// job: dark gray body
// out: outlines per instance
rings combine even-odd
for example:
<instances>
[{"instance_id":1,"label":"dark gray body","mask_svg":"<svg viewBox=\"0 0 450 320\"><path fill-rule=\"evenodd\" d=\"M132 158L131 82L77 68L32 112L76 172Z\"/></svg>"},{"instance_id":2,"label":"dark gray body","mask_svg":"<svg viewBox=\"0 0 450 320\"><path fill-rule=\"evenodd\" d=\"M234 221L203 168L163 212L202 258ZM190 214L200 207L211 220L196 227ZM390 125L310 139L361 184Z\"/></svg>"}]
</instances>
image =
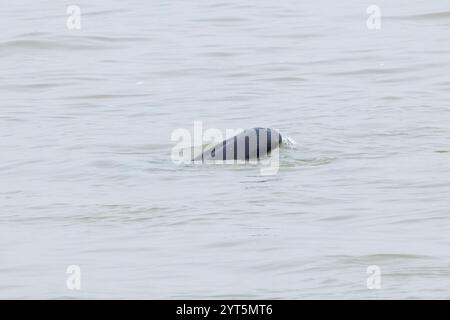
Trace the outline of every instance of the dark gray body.
<instances>
[{"instance_id":1,"label":"dark gray body","mask_svg":"<svg viewBox=\"0 0 450 320\"><path fill-rule=\"evenodd\" d=\"M273 150L279 147L282 142L281 134L276 130L268 128L251 128L253 129L248 129L237 135L220 143L213 147L205 151L199 156L193 159L193 161L205 161L228 160L243 160L245 161L258 159L268 154Z\"/></svg>"}]
</instances>

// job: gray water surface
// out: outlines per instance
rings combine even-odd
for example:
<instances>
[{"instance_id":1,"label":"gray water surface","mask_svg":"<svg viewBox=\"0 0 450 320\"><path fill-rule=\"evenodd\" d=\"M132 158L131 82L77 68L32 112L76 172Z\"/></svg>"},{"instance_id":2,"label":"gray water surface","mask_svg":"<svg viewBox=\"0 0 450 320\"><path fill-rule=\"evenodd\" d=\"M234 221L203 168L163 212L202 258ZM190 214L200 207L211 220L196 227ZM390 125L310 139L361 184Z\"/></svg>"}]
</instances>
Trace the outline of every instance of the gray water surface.
<instances>
[{"instance_id":1,"label":"gray water surface","mask_svg":"<svg viewBox=\"0 0 450 320\"><path fill-rule=\"evenodd\" d=\"M66 26L68 1L5 1L0 20L0 298L292 298L450 298L450 3L446 1L379 1L375 4L358 1L193 1L76 1L81 10L81 30L69 30ZM257 166L176 166L171 160L171 133L178 128L192 129L198 119L207 128L274 127L297 142L297 149L282 149L278 175L261 176ZM70 290L66 285L66 268L72 264L81 267L81 290ZM368 29L366 8L372 4L381 7L381 29ZM368 290L366 269L373 264L381 269L381 289Z\"/></svg>"}]
</instances>

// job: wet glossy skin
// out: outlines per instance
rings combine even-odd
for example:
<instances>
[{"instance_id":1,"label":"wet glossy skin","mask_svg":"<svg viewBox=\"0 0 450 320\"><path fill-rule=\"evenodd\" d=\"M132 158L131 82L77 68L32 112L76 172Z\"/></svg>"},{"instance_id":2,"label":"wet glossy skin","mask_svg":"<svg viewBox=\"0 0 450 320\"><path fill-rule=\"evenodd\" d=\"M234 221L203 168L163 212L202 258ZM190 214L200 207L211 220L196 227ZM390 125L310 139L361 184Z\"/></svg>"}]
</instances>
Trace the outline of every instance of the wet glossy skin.
<instances>
[{"instance_id":1,"label":"wet glossy skin","mask_svg":"<svg viewBox=\"0 0 450 320\"><path fill-rule=\"evenodd\" d=\"M247 160L258 159L261 157L265 156L273 150L281 145L282 141L282 136L278 131L268 128L261 128L256 128L248 129L239 134L226 140L207 150L193 160L196 161L203 160Z\"/></svg>"}]
</instances>

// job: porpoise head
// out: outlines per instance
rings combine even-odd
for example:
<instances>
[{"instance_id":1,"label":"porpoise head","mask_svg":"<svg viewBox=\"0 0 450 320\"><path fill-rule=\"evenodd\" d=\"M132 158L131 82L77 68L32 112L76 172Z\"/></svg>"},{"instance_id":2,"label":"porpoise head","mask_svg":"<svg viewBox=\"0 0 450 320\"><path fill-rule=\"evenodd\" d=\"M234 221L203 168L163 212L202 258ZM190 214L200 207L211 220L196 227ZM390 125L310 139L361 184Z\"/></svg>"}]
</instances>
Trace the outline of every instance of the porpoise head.
<instances>
[{"instance_id":1,"label":"porpoise head","mask_svg":"<svg viewBox=\"0 0 450 320\"><path fill-rule=\"evenodd\" d=\"M199 156L193 160L243 160L257 159L268 154L273 150L279 147L282 143L282 136L276 129L257 127L255 128L247 129L239 134L224 141L205 151Z\"/></svg>"}]
</instances>

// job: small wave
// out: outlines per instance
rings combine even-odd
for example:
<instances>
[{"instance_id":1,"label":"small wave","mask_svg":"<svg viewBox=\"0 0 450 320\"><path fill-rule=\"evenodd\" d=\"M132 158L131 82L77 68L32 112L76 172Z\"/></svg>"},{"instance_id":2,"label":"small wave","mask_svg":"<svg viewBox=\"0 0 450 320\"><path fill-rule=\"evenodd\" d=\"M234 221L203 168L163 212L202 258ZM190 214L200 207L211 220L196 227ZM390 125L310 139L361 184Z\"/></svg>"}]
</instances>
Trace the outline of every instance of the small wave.
<instances>
[{"instance_id":1,"label":"small wave","mask_svg":"<svg viewBox=\"0 0 450 320\"><path fill-rule=\"evenodd\" d=\"M445 20L449 18L450 18L450 11L445 11L441 12L437 12L421 14L402 16L394 16L388 17L388 19L405 20Z\"/></svg>"},{"instance_id":2,"label":"small wave","mask_svg":"<svg viewBox=\"0 0 450 320\"><path fill-rule=\"evenodd\" d=\"M280 83L293 83L304 82L308 81L304 78L293 76L280 76L278 77L274 77L264 78L258 79L258 81Z\"/></svg>"},{"instance_id":3,"label":"small wave","mask_svg":"<svg viewBox=\"0 0 450 320\"><path fill-rule=\"evenodd\" d=\"M0 51L8 53L19 52L23 53L26 50L99 50L104 49L119 48L131 42L138 42L149 41L149 38L130 36L106 36L102 35L80 36L47 36L43 33L33 33L29 34L23 34L12 39L0 42Z\"/></svg>"},{"instance_id":4,"label":"small wave","mask_svg":"<svg viewBox=\"0 0 450 320\"><path fill-rule=\"evenodd\" d=\"M81 50L92 50L107 49L107 47L87 41L83 40L77 41L73 37L70 41L66 39L61 41L57 40L41 39L21 39L5 41L0 43L0 50L3 53L11 53L18 52L22 53L26 50Z\"/></svg>"},{"instance_id":5,"label":"small wave","mask_svg":"<svg viewBox=\"0 0 450 320\"><path fill-rule=\"evenodd\" d=\"M231 17L223 17L209 18L199 19L195 19L191 20L194 22L203 23L221 23L225 24L236 23L236 24L245 22L250 21L249 19L245 18L234 17L230 16Z\"/></svg>"},{"instance_id":6,"label":"small wave","mask_svg":"<svg viewBox=\"0 0 450 320\"><path fill-rule=\"evenodd\" d=\"M282 166L288 168L294 168L300 166L320 166L329 164L335 161L336 160L335 158L323 157L315 157L313 158L298 159L296 158L283 158L281 161Z\"/></svg>"},{"instance_id":7,"label":"small wave","mask_svg":"<svg viewBox=\"0 0 450 320\"><path fill-rule=\"evenodd\" d=\"M353 264L353 263L366 264L375 263L379 263L386 262L384 263L393 262L399 260L415 260L432 259L432 256L414 254L396 253L380 253L378 254L374 254L358 256L337 256L338 259L345 263L346 262Z\"/></svg>"},{"instance_id":8,"label":"small wave","mask_svg":"<svg viewBox=\"0 0 450 320\"><path fill-rule=\"evenodd\" d=\"M399 74L403 74L408 72L412 72L416 71L412 68L404 68L399 67L395 68L363 68L354 70L344 71L335 72L331 72L328 74L335 76L342 76L363 75L382 75Z\"/></svg>"}]
</instances>

